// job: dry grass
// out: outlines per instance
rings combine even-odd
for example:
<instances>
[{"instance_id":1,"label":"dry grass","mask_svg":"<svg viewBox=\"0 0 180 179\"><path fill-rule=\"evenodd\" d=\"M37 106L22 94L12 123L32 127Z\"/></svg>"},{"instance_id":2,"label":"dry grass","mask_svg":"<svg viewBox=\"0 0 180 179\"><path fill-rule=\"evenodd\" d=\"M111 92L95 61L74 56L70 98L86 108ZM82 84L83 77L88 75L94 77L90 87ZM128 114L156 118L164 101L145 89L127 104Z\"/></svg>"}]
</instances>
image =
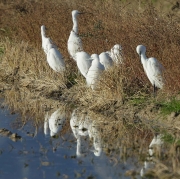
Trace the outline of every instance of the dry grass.
<instances>
[{"instance_id":1,"label":"dry grass","mask_svg":"<svg viewBox=\"0 0 180 179\"><path fill-rule=\"evenodd\" d=\"M179 61L180 33L179 17L177 11L163 13L154 8L151 4L137 5L127 1L122 3L117 0L113 1L66 0L66 1L57 0L47 1L42 0L32 1L15 1L0 2L0 10L1 24L0 33L0 91L4 91L5 101L14 112L20 112L25 122L29 119L33 118L36 126L42 126L46 113L50 113L62 106L69 118L72 110L78 106L87 111L91 119L100 127L100 131L104 146L103 150L112 158L119 155L122 160L126 161L126 157L131 156L138 156L142 162L146 156L146 150L153 136L153 132L160 132L166 130L175 138L179 138L178 133L180 124L178 116L168 121L163 120L164 117L159 117L158 109L153 104L155 99L151 98L152 88L145 74L135 49L137 45L144 44L147 48L147 57L154 56L163 64L166 70L164 75L166 80L166 87L158 92L157 100L176 95L180 90L180 65ZM72 25L71 12L74 8L87 13L79 17L79 33L82 39L85 51L91 54L109 50L114 44L119 43L122 45L125 59L125 63L103 73L98 90L94 91L87 87L85 80L82 76L77 74L77 68L75 62L69 58L67 50L67 42ZM57 45L65 58L66 66L66 73L62 75L54 72L48 65L46 61L46 57L41 47L40 27L43 23L48 29L48 35ZM157 162L157 167L161 165L161 161L163 161L164 170L151 171L151 175L157 178L163 176L171 178L179 174L179 153L178 144L174 142L171 153L169 145L162 157L160 162ZM132 105L139 99L143 101L141 105ZM69 126L65 129L65 133L69 128ZM171 172L167 174L167 170Z\"/></svg>"},{"instance_id":2,"label":"dry grass","mask_svg":"<svg viewBox=\"0 0 180 179\"><path fill-rule=\"evenodd\" d=\"M1 63L1 81L7 83L15 84L18 88L25 87L33 91L38 91L40 95L60 99L64 99L71 103L81 105L89 109L102 111L121 106L125 101L140 97L147 98L151 97L152 87L145 74L135 49L137 45L144 44L147 48L147 57L154 56L163 64L166 70L165 73L166 85L165 89L159 91L157 99L176 95L180 91L179 52L180 40L179 22L176 17L177 13L173 12L161 13L150 4L139 4L138 9L134 9L134 4L127 1L123 3L116 1L82 1L78 2L62 1L44 1L40 0L36 1L17 1L5 4L1 3L0 6L4 13L0 13L1 17L2 28L0 32L1 36L8 36L8 39L1 38L1 45L5 50ZM79 34L82 39L85 51L91 54L109 50L114 44L119 43L122 45L125 59L125 63L110 70L103 73L100 83L99 90L93 91L86 87L86 83L82 76L77 75L77 68L75 62L69 58L67 51L67 40L72 27L71 12L74 8L87 13L79 17ZM41 48L40 26L43 24L48 28L48 34L58 46L65 59L67 69L64 75L57 74L50 69L46 61L44 53Z\"/></svg>"},{"instance_id":3,"label":"dry grass","mask_svg":"<svg viewBox=\"0 0 180 179\"><path fill-rule=\"evenodd\" d=\"M43 95L47 95L49 93L53 91L57 91L67 87L66 86L67 81L64 74L55 73L48 65L46 61L46 56L41 51L41 49L34 49L31 45L26 42L22 41L20 42L16 40L12 41L11 42L8 38L1 40L0 45L4 47L4 53L0 68L1 68L1 82L9 83L19 87L26 87L30 89L32 91L39 91L39 94Z\"/></svg>"}]
</instances>

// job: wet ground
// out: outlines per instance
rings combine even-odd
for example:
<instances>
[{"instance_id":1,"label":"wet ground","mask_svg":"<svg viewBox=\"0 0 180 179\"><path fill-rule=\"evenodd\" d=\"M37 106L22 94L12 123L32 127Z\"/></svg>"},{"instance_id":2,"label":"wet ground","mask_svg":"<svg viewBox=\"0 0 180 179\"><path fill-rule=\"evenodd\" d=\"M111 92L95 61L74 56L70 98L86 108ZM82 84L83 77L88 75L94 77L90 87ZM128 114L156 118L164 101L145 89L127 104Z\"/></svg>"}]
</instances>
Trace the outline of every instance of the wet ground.
<instances>
[{"instance_id":1,"label":"wet ground","mask_svg":"<svg viewBox=\"0 0 180 179\"><path fill-rule=\"evenodd\" d=\"M127 155L123 158L121 155L123 147L119 147L113 152L106 152L105 149L107 144L102 141L102 137L100 134L100 130L97 125L93 123L91 119L85 114L78 115L78 110L74 110L69 120L61 109L57 109L51 114L44 116L44 123L38 128L30 121L23 124L21 117L17 114L10 114L10 111L6 108L1 108L0 111L0 178L5 179L19 178L20 179L38 179L61 178L94 179L92 178L101 179L132 178L138 178L146 172L147 168L153 168L154 164L152 157L154 152L153 145L161 146L163 143L160 137L158 136L151 142L149 151L145 146L144 149L148 154L143 160L132 152L131 155ZM65 124L70 124L69 129L62 133L61 133ZM128 151L132 151L135 149L129 148Z\"/></svg>"},{"instance_id":2,"label":"wet ground","mask_svg":"<svg viewBox=\"0 0 180 179\"><path fill-rule=\"evenodd\" d=\"M30 122L26 124L22 127L18 126L18 114L10 114L7 109L0 109L0 127L1 131L0 136L0 178L8 179L17 178L34 178L32 179L41 178L108 178L129 178L123 175L128 169L134 168L137 162L136 159L129 158L126 162L115 162L111 160L117 160L108 157L102 152L99 156L95 156L93 151L93 147L88 144L90 148L86 148L81 156L77 156L76 153L77 142L75 137L72 131L69 131L61 137L57 135L54 138L49 135L51 134L44 134L44 126L36 131L36 128ZM2 131L3 127L12 133L17 133L21 138L14 140L4 133ZM91 142L86 139L86 140L83 139L85 143Z\"/></svg>"}]
</instances>

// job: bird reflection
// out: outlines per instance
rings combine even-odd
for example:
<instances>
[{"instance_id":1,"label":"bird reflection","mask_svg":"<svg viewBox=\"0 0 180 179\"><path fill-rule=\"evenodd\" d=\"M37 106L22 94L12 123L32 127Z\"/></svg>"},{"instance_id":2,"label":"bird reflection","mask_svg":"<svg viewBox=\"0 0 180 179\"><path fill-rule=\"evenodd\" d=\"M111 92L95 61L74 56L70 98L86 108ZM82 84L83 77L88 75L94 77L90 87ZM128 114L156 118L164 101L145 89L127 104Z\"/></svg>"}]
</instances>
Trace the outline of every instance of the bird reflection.
<instances>
[{"instance_id":1,"label":"bird reflection","mask_svg":"<svg viewBox=\"0 0 180 179\"><path fill-rule=\"evenodd\" d=\"M50 115L46 114L44 124L44 134L47 135L49 134L49 129L50 131L50 136L52 136L52 137L62 129L65 123L66 118L65 115L65 111L61 110L63 109L59 109L57 110L49 116Z\"/></svg>"},{"instance_id":2,"label":"bird reflection","mask_svg":"<svg viewBox=\"0 0 180 179\"><path fill-rule=\"evenodd\" d=\"M140 172L141 177L145 177L144 176L148 170L154 168L155 166L154 158L154 154L158 152L159 154L160 152L162 144L163 146L162 134L159 134L155 135L151 142L149 146L148 153L149 151L149 156L147 157L145 163L144 161L144 165Z\"/></svg>"},{"instance_id":3,"label":"bird reflection","mask_svg":"<svg viewBox=\"0 0 180 179\"><path fill-rule=\"evenodd\" d=\"M70 121L70 125L74 135L77 140L77 147L76 154L78 157L83 156L85 155L85 151L88 149L87 142L85 144L85 140L82 139L84 138L85 136L87 140L88 135L91 140L93 139L93 145L94 149L92 150L95 156L100 156L102 151L102 147L100 134L98 128L93 122L87 114L85 113L80 112L78 109L75 109L72 114Z\"/></svg>"}]
</instances>

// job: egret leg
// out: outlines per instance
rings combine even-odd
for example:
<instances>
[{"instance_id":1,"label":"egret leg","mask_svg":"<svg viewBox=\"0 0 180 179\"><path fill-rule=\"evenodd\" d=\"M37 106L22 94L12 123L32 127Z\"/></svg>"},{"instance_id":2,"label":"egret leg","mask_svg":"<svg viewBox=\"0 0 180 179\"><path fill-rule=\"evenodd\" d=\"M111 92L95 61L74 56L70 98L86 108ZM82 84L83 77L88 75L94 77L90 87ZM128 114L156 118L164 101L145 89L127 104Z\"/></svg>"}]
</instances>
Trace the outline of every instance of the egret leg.
<instances>
[{"instance_id":1,"label":"egret leg","mask_svg":"<svg viewBox=\"0 0 180 179\"><path fill-rule=\"evenodd\" d=\"M156 96L157 88L154 83L153 88L154 99Z\"/></svg>"}]
</instances>

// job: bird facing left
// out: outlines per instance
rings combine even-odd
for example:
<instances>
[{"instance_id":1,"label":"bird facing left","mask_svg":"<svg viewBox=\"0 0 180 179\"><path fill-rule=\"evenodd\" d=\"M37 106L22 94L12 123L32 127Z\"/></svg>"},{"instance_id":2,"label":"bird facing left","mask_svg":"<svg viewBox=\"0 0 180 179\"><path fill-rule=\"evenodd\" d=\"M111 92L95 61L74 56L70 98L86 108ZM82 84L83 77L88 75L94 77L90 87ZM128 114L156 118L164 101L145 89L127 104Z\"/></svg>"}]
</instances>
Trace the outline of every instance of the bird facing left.
<instances>
[{"instance_id":1,"label":"bird facing left","mask_svg":"<svg viewBox=\"0 0 180 179\"><path fill-rule=\"evenodd\" d=\"M48 50L47 57L47 61L49 65L54 71L62 73L60 72L63 72L65 69L65 64L63 56L61 54L58 49L51 44L48 44Z\"/></svg>"},{"instance_id":2,"label":"bird facing left","mask_svg":"<svg viewBox=\"0 0 180 179\"><path fill-rule=\"evenodd\" d=\"M72 29L70 33L70 34L67 45L68 47L68 51L71 57L76 61L76 60L75 56L77 52L83 51L83 48L82 41L78 34L78 19L77 19L79 14L83 14L77 10L73 10L72 13L73 28Z\"/></svg>"},{"instance_id":3,"label":"bird facing left","mask_svg":"<svg viewBox=\"0 0 180 179\"><path fill-rule=\"evenodd\" d=\"M48 37L46 37L46 28L43 24L41 27L41 31L42 43L42 47L46 55L47 55L48 49L47 45L48 47L48 44L51 44L55 47L57 47L52 40Z\"/></svg>"}]
</instances>

